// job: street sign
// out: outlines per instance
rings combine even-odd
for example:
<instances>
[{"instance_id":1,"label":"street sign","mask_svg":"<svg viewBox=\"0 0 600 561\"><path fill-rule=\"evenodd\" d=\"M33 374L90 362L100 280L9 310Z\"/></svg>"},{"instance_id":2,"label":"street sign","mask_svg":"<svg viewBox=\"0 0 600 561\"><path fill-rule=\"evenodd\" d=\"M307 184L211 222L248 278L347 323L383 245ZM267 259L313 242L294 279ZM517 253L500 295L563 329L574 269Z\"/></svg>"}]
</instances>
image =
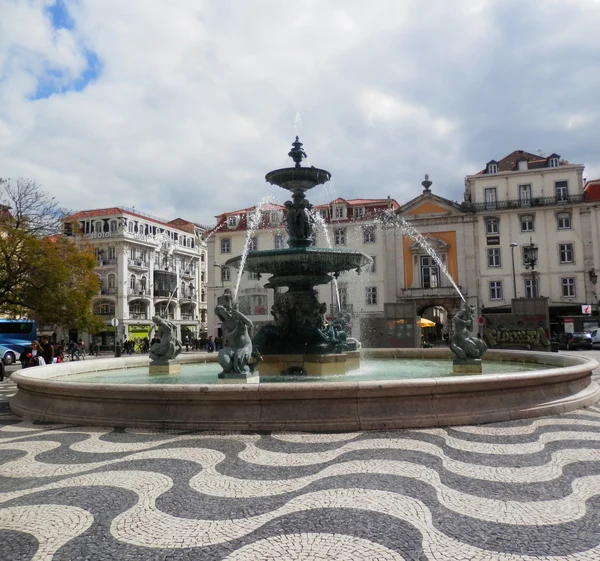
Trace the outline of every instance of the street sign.
<instances>
[{"instance_id":1,"label":"street sign","mask_svg":"<svg viewBox=\"0 0 600 561\"><path fill-rule=\"evenodd\" d=\"M479 325L481 326L485 325L485 318L483 316L479 316L478 321Z\"/></svg>"},{"instance_id":2,"label":"street sign","mask_svg":"<svg viewBox=\"0 0 600 561\"><path fill-rule=\"evenodd\" d=\"M117 327L119 324L119 320L116 318L112 318L111 323L113 327Z\"/></svg>"},{"instance_id":3,"label":"street sign","mask_svg":"<svg viewBox=\"0 0 600 561\"><path fill-rule=\"evenodd\" d=\"M591 315L592 311L592 306L590 305L582 305L581 308L581 313L584 314Z\"/></svg>"}]
</instances>

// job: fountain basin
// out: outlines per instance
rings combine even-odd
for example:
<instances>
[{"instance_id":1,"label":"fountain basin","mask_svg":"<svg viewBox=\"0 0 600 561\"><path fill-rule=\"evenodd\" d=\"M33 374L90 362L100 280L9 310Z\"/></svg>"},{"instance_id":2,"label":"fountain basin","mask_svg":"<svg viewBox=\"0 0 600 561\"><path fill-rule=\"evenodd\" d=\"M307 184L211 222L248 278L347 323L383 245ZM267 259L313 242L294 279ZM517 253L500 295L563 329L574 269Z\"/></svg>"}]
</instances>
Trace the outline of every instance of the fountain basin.
<instances>
[{"instance_id":1,"label":"fountain basin","mask_svg":"<svg viewBox=\"0 0 600 561\"><path fill-rule=\"evenodd\" d=\"M126 369L148 365L148 357L96 360L33 368L12 374L19 390L10 403L13 413L29 419L87 425L206 430L248 430L347 431L430 427L503 421L563 413L594 404L600 399L600 387L592 380L591 372L600 365L594 359L571 355L513 351L489 350L485 361L527 362L544 366L541 370L490 375L371 381L286 383L280 384L265 382L250 384L173 384L165 385L68 382L68 374ZM447 348L431 349L382 349L362 350L363 356L397 360L407 358L450 360L452 356ZM180 355L181 363L215 362L215 355Z\"/></svg>"},{"instance_id":2,"label":"fountain basin","mask_svg":"<svg viewBox=\"0 0 600 561\"><path fill-rule=\"evenodd\" d=\"M275 277L284 277L297 276L302 278L303 283L325 276L329 273L357 269L371 262L371 258L359 251L341 248L318 248L311 246L269 250L248 251L244 270L261 274L271 274ZM228 259L225 266L238 268L243 256Z\"/></svg>"}]
</instances>

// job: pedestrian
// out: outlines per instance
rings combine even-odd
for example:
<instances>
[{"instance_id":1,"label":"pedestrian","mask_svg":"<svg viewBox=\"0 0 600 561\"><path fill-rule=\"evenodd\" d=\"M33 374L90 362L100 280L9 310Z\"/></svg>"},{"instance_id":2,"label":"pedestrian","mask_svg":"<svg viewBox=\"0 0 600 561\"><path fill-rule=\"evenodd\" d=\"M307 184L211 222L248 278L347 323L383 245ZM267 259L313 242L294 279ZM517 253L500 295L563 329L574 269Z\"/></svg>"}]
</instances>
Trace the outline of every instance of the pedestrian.
<instances>
[{"instance_id":1,"label":"pedestrian","mask_svg":"<svg viewBox=\"0 0 600 561\"><path fill-rule=\"evenodd\" d=\"M184 345L185 343L186 352L189 352L189 338L187 335L185 338Z\"/></svg>"},{"instance_id":2,"label":"pedestrian","mask_svg":"<svg viewBox=\"0 0 600 561\"><path fill-rule=\"evenodd\" d=\"M209 336L206 344L206 348L207 352L211 353L215 351L215 344L213 338L213 336Z\"/></svg>"},{"instance_id":3,"label":"pedestrian","mask_svg":"<svg viewBox=\"0 0 600 561\"><path fill-rule=\"evenodd\" d=\"M37 340L33 340L31 344L31 351L26 354L24 360L22 360L23 368L26 368L45 365L46 363L43 357L42 350L40 344Z\"/></svg>"},{"instance_id":4,"label":"pedestrian","mask_svg":"<svg viewBox=\"0 0 600 561\"><path fill-rule=\"evenodd\" d=\"M54 350L47 337L42 335L40 338L40 344L42 351L43 358L46 364L52 364L54 361Z\"/></svg>"}]
</instances>

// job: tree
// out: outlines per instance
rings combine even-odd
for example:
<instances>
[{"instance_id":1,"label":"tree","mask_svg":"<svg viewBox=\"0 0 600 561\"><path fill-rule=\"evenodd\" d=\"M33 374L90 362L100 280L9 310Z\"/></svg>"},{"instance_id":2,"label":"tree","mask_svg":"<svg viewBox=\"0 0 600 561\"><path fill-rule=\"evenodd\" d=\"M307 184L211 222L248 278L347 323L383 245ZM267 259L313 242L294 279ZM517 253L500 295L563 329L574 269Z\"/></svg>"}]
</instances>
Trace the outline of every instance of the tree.
<instances>
[{"instance_id":1,"label":"tree","mask_svg":"<svg viewBox=\"0 0 600 561\"><path fill-rule=\"evenodd\" d=\"M34 181L21 179L14 181L0 179L0 314L15 317L29 317L41 323L96 332L100 330L103 323L92 314L91 301L99 287L99 280L94 272L95 258L90 247L79 247L61 233L66 213L53 198L44 193Z\"/></svg>"}]
</instances>

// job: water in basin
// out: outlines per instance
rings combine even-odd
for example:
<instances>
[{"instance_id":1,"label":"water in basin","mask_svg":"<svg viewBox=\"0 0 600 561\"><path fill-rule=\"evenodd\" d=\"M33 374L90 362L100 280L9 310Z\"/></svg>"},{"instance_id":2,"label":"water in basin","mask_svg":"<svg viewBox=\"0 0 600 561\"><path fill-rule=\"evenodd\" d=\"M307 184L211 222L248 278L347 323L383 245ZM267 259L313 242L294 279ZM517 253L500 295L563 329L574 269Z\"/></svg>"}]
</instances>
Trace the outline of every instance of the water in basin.
<instances>
[{"instance_id":1,"label":"water in basin","mask_svg":"<svg viewBox=\"0 0 600 561\"><path fill-rule=\"evenodd\" d=\"M263 376L260 381L264 383L317 382L340 382L373 381L452 376L452 363L447 360L423 360L413 359L393 360L361 359L361 368L345 375L327 376L292 375L278 376ZM200 364L182 364L180 373L173 375L149 375L147 366L122 370L114 370L76 374L68 374L53 379L77 382L90 383L131 384L219 384L217 376L221 369L219 363L204 363ZM538 370L549 367L531 363L483 361L483 376L511 372L522 372Z\"/></svg>"}]
</instances>

